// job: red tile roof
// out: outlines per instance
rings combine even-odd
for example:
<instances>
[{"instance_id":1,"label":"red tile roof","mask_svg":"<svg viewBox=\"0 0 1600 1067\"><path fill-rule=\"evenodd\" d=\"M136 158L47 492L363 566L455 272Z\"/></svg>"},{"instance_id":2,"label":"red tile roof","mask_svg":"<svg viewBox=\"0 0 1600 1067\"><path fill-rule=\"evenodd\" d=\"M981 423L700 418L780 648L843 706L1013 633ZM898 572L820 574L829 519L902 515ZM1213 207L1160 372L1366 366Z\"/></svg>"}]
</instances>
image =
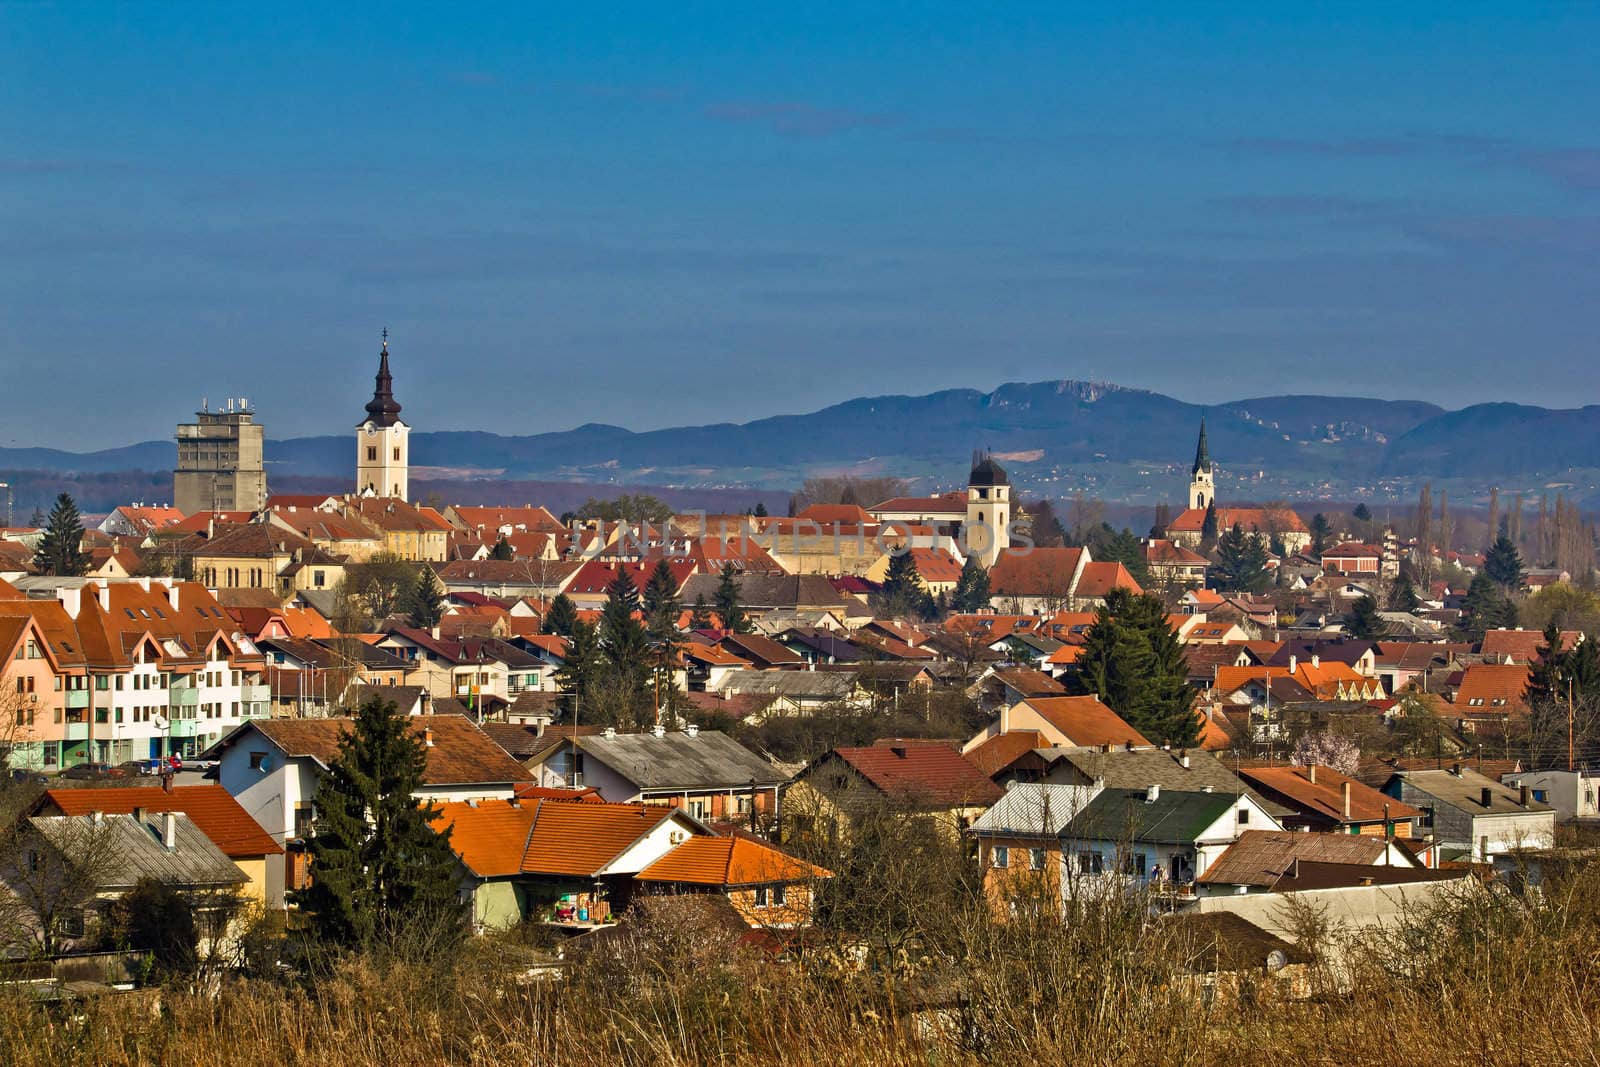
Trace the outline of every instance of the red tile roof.
<instances>
[{"instance_id":1,"label":"red tile roof","mask_svg":"<svg viewBox=\"0 0 1600 1067\"><path fill-rule=\"evenodd\" d=\"M1233 507L1217 507L1218 531L1226 531L1237 523L1245 532L1258 531L1264 533L1275 531L1298 533L1307 533L1304 522L1293 510L1285 508ZM1167 529L1172 532L1201 533L1207 509L1186 509L1171 521Z\"/></svg>"},{"instance_id":2,"label":"red tile roof","mask_svg":"<svg viewBox=\"0 0 1600 1067\"><path fill-rule=\"evenodd\" d=\"M38 802L41 812L59 811L62 815L81 816L97 811L107 814L131 814L136 807L155 812L179 812L184 814L222 851L232 859L281 854L284 850L221 785L175 786L169 791L153 786L133 787L49 789Z\"/></svg>"},{"instance_id":3,"label":"red tile roof","mask_svg":"<svg viewBox=\"0 0 1600 1067\"><path fill-rule=\"evenodd\" d=\"M1006 550L999 558L989 572L991 594L1007 596L1055 596L1065 599L1071 592L1074 578L1084 549L1072 548L1035 548L1030 551Z\"/></svg>"},{"instance_id":4,"label":"red tile roof","mask_svg":"<svg viewBox=\"0 0 1600 1067\"><path fill-rule=\"evenodd\" d=\"M530 773L476 725L460 715L412 716L407 722L413 734L419 737L430 731L433 745L427 748L423 780L425 785L516 783L529 781ZM225 745L242 730L257 729L291 756L313 758L325 767L337 757L341 740L354 720L347 718L321 719L279 719L251 721L218 744Z\"/></svg>"},{"instance_id":5,"label":"red tile roof","mask_svg":"<svg viewBox=\"0 0 1600 1067\"><path fill-rule=\"evenodd\" d=\"M1457 711L1522 710L1526 708L1525 696L1529 673L1529 665L1519 663L1505 664L1477 663L1469 665L1463 673L1453 701Z\"/></svg>"},{"instance_id":6,"label":"red tile roof","mask_svg":"<svg viewBox=\"0 0 1600 1067\"><path fill-rule=\"evenodd\" d=\"M976 747L964 753L965 757L985 774L991 777L1008 767L1023 755L1045 746L1041 735L1035 730L1013 730L995 735Z\"/></svg>"},{"instance_id":7,"label":"red tile roof","mask_svg":"<svg viewBox=\"0 0 1600 1067\"><path fill-rule=\"evenodd\" d=\"M1385 807L1391 820L1405 820L1421 817L1421 811L1329 767L1320 765L1315 768L1315 782L1311 782L1312 768L1298 766L1242 767L1238 772L1240 776L1275 799L1305 813L1342 824L1382 821L1385 817ZM1343 812L1343 787L1347 782L1350 787L1350 813L1347 818Z\"/></svg>"},{"instance_id":8,"label":"red tile roof","mask_svg":"<svg viewBox=\"0 0 1600 1067\"><path fill-rule=\"evenodd\" d=\"M1514 663L1534 663L1540 661L1540 651L1544 645L1544 637L1540 631L1519 629L1514 630L1494 629L1486 632L1480 648L1481 654L1487 658L1497 660L1509 659ZM1579 630L1568 630L1561 633L1561 651L1570 651L1584 635Z\"/></svg>"},{"instance_id":9,"label":"red tile roof","mask_svg":"<svg viewBox=\"0 0 1600 1067\"><path fill-rule=\"evenodd\" d=\"M981 769L948 744L907 741L893 745L837 748L820 758L813 766L833 758L842 761L880 792L892 799L915 804L949 806L987 806L998 800L1002 792Z\"/></svg>"}]
</instances>

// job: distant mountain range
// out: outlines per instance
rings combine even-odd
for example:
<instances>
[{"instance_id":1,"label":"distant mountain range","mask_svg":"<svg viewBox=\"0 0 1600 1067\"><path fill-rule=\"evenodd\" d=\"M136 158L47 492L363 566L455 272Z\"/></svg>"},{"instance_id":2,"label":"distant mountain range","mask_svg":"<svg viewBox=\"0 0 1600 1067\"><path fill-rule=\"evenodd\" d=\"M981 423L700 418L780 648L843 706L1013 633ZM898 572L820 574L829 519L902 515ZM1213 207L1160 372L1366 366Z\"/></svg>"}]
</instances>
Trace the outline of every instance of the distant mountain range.
<instances>
[{"instance_id":1,"label":"distant mountain range","mask_svg":"<svg viewBox=\"0 0 1600 1067\"><path fill-rule=\"evenodd\" d=\"M526 480L716 488L785 489L814 474L899 475L923 490L961 484L973 448L989 449L999 455L1023 491L1060 497L1082 490L1111 499L1176 500L1188 473L1200 418L1205 415L1223 498L1405 498L1424 480L1458 485L1464 499L1493 485L1526 490L1561 483L1582 500L1592 494L1600 460L1600 406L1567 411L1493 402L1450 412L1427 402L1320 396L1268 396L1202 407L1163 394L1102 383L1057 381L1004 385L993 391L949 390L918 397L886 396L855 399L808 414L636 433L614 425L588 424L566 431L518 437L467 431L414 431L411 456L420 476L445 479ZM49 449L0 449L0 470L85 475L170 469L176 450L169 440L81 454ZM342 435L268 441L269 478L345 477L353 463L350 437Z\"/></svg>"}]
</instances>

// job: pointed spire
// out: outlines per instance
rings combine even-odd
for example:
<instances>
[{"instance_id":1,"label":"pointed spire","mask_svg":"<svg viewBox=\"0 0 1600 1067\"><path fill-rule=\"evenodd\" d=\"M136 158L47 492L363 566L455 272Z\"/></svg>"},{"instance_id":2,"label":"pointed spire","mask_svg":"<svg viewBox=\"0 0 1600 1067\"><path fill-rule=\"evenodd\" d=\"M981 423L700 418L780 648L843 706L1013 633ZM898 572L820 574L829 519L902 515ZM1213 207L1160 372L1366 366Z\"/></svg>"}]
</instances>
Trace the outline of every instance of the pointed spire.
<instances>
[{"instance_id":1,"label":"pointed spire","mask_svg":"<svg viewBox=\"0 0 1600 1067\"><path fill-rule=\"evenodd\" d=\"M387 328L383 329L379 368L375 380L375 389L373 398L366 406L367 420L381 426L390 426L399 421L398 417L402 406L394 399L387 344Z\"/></svg>"},{"instance_id":2,"label":"pointed spire","mask_svg":"<svg viewBox=\"0 0 1600 1067\"><path fill-rule=\"evenodd\" d=\"M1202 415L1195 459L1192 473L1211 472L1212 464L1209 454L1204 414Z\"/></svg>"}]
</instances>

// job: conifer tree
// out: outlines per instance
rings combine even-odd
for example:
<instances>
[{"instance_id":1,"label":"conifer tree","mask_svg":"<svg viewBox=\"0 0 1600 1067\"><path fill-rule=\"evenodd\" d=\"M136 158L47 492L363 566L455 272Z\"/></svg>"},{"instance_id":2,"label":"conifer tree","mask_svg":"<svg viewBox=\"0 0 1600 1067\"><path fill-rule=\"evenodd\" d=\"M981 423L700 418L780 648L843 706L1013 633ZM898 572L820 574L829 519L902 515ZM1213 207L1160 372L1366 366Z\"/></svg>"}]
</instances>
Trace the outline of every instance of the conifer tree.
<instances>
[{"instance_id":1,"label":"conifer tree","mask_svg":"<svg viewBox=\"0 0 1600 1067\"><path fill-rule=\"evenodd\" d=\"M758 501L751 513L755 517L767 517L769 513L764 502Z\"/></svg>"},{"instance_id":2,"label":"conifer tree","mask_svg":"<svg viewBox=\"0 0 1600 1067\"><path fill-rule=\"evenodd\" d=\"M1311 555L1319 560L1328 545L1332 535L1331 526L1325 515L1319 512L1313 516L1310 526L1311 543L1309 547Z\"/></svg>"},{"instance_id":3,"label":"conifer tree","mask_svg":"<svg viewBox=\"0 0 1600 1067\"><path fill-rule=\"evenodd\" d=\"M1514 593L1520 588L1525 572L1524 565L1516 545L1507 535L1501 534L1491 546L1486 554L1483 572L1507 593Z\"/></svg>"},{"instance_id":4,"label":"conifer tree","mask_svg":"<svg viewBox=\"0 0 1600 1067\"><path fill-rule=\"evenodd\" d=\"M681 611L681 601L670 565L663 559L658 560L644 591L642 602L646 631L646 641L649 649L656 694L669 694L673 689L673 670L681 644L678 637L677 621ZM661 704L662 708L671 705L669 696Z\"/></svg>"},{"instance_id":5,"label":"conifer tree","mask_svg":"<svg viewBox=\"0 0 1600 1067\"><path fill-rule=\"evenodd\" d=\"M58 497L52 509L34 557L34 564L41 574L60 576L82 576L88 570L90 555L82 550L83 527L78 509L72 497L63 491Z\"/></svg>"},{"instance_id":6,"label":"conifer tree","mask_svg":"<svg viewBox=\"0 0 1600 1067\"><path fill-rule=\"evenodd\" d=\"M444 591L432 567L424 563L418 567L414 583L405 597L403 607L412 626L421 629L430 629L438 624L444 612Z\"/></svg>"},{"instance_id":7,"label":"conifer tree","mask_svg":"<svg viewBox=\"0 0 1600 1067\"><path fill-rule=\"evenodd\" d=\"M715 628L710 606L703 592L697 595L692 607L690 626L691 630L710 630Z\"/></svg>"},{"instance_id":8,"label":"conifer tree","mask_svg":"<svg viewBox=\"0 0 1600 1067\"><path fill-rule=\"evenodd\" d=\"M1202 554L1209 554L1216 548L1219 538L1219 521L1214 500L1207 505L1202 523L1200 544L1199 549Z\"/></svg>"},{"instance_id":9,"label":"conifer tree","mask_svg":"<svg viewBox=\"0 0 1600 1067\"><path fill-rule=\"evenodd\" d=\"M570 697L570 710L576 713L581 710L584 701L589 696L602 665L597 627L573 617L567 648L562 664L554 674L559 688Z\"/></svg>"},{"instance_id":10,"label":"conifer tree","mask_svg":"<svg viewBox=\"0 0 1600 1067\"><path fill-rule=\"evenodd\" d=\"M969 555L964 564L951 599L951 607L958 612L967 613L985 610L990 606L991 588L988 574L975 553Z\"/></svg>"},{"instance_id":11,"label":"conifer tree","mask_svg":"<svg viewBox=\"0 0 1600 1067\"><path fill-rule=\"evenodd\" d=\"M751 633L751 626L742 607L740 588L737 579L738 572L733 563L729 562L723 566L714 599L715 608L724 628L734 633Z\"/></svg>"},{"instance_id":12,"label":"conifer tree","mask_svg":"<svg viewBox=\"0 0 1600 1067\"><path fill-rule=\"evenodd\" d=\"M1197 743L1201 723L1194 711L1195 690L1188 684L1186 656L1177 634L1168 621L1165 606L1155 597L1117 588L1109 593L1086 637L1073 685L1080 693L1093 694L1147 738L1181 747Z\"/></svg>"},{"instance_id":13,"label":"conifer tree","mask_svg":"<svg viewBox=\"0 0 1600 1067\"><path fill-rule=\"evenodd\" d=\"M546 634L551 634L571 638L578 623L577 609L573 601L565 593L557 595L551 603L543 622L542 631Z\"/></svg>"},{"instance_id":14,"label":"conifer tree","mask_svg":"<svg viewBox=\"0 0 1600 1067\"><path fill-rule=\"evenodd\" d=\"M1420 607L1421 601L1409 574L1402 572L1391 589L1388 604L1389 610L1410 613Z\"/></svg>"},{"instance_id":15,"label":"conifer tree","mask_svg":"<svg viewBox=\"0 0 1600 1067\"><path fill-rule=\"evenodd\" d=\"M294 892L292 898L319 942L343 948L398 950L444 948L458 942L465 931L457 878L459 863L451 849L449 828L436 832L430 823L437 809L414 796L423 785L428 749L395 704L375 694L361 705L316 793L314 831L310 846L314 878L308 888Z\"/></svg>"},{"instance_id":16,"label":"conifer tree","mask_svg":"<svg viewBox=\"0 0 1600 1067\"><path fill-rule=\"evenodd\" d=\"M1376 600L1370 594L1357 599L1352 606L1352 611L1344 618L1345 632L1354 637L1366 640L1371 640L1382 636L1386 629L1386 625L1380 617Z\"/></svg>"},{"instance_id":17,"label":"conifer tree","mask_svg":"<svg viewBox=\"0 0 1600 1067\"><path fill-rule=\"evenodd\" d=\"M498 561L509 561L515 558L514 550L507 540L504 534L500 534L491 549L489 558Z\"/></svg>"},{"instance_id":18,"label":"conifer tree","mask_svg":"<svg viewBox=\"0 0 1600 1067\"><path fill-rule=\"evenodd\" d=\"M923 585L913 556L910 551L891 553L888 569L880 590L872 597L874 613L882 617L895 618L913 615L930 616L934 609L931 596Z\"/></svg>"},{"instance_id":19,"label":"conifer tree","mask_svg":"<svg viewBox=\"0 0 1600 1067\"><path fill-rule=\"evenodd\" d=\"M1240 524L1236 523L1219 540L1216 550L1216 566L1211 570L1215 588L1221 591L1255 593L1265 588L1269 580L1266 546L1258 533L1245 534Z\"/></svg>"},{"instance_id":20,"label":"conifer tree","mask_svg":"<svg viewBox=\"0 0 1600 1067\"><path fill-rule=\"evenodd\" d=\"M607 597L602 609L598 635L607 677L626 706L638 718L644 706L650 657L646 628L635 615L642 609L639 592L626 565L619 565L617 576L607 588Z\"/></svg>"}]
</instances>

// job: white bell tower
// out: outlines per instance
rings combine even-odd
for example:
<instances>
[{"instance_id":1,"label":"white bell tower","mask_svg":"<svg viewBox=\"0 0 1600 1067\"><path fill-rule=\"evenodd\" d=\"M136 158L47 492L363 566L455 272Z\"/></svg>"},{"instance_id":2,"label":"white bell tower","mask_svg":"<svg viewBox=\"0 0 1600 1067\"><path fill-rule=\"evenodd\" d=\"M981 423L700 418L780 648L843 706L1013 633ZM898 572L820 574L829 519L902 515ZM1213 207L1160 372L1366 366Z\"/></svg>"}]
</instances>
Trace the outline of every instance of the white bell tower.
<instances>
[{"instance_id":1,"label":"white bell tower","mask_svg":"<svg viewBox=\"0 0 1600 1067\"><path fill-rule=\"evenodd\" d=\"M356 428L357 445L356 490L359 495L408 499L408 442L409 426L398 417L402 406L394 399L385 328L373 399L366 406L367 417Z\"/></svg>"}]
</instances>

